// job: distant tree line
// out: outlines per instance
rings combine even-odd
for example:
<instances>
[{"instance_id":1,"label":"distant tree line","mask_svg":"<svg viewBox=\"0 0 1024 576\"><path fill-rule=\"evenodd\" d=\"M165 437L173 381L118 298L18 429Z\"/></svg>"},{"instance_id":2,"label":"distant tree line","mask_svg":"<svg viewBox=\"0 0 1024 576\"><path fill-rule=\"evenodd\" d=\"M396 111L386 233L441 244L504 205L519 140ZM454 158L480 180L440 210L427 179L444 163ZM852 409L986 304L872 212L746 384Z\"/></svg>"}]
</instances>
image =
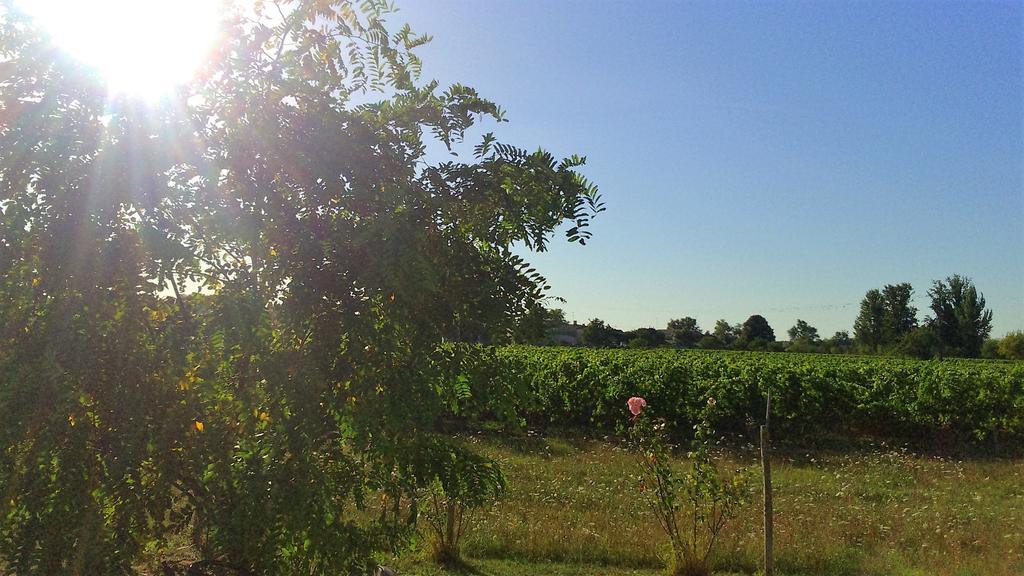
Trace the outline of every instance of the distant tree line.
<instances>
[{"instance_id":1,"label":"distant tree line","mask_svg":"<svg viewBox=\"0 0 1024 576\"><path fill-rule=\"evenodd\" d=\"M640 348L663 347L717 349L734 349L768 351L782 351L786 349L785 343L776 341L774 331L763 316L754 314L741 324L731 325L724 319L717 322L713 332L703 331L693 317L687 317L671 320L663 331L651 327L627 331L618 330L599 319L593 319L582 328L580 345L592 347L621 347Z\"/></svg>"},{"instance_id":2,"label":"distant tree line","mask_svg":"<svg viewBox=\"0 0 1024 576\"><path fill-rule=\"evenodd\" d=\"M1024 359L1024 331L1011 332L1001 339L990 339L992 313L985 305L985 299L969 278L955 275L935 282L928 291L931 313L919 322L917 308L913 306L914 287L905 282L868 290L860 304L852 335L847 331L838 331L829 338L822 338L816 328L800 318L787 332L789 341L777 341L774 330L763 316L754 313L741 324L732 324L724 319L718 320L712 330L703 330L694 317L673 318L662 331L649 327L628 331L619 330L597 317L571 334L579 335L572 343L583 346L605 348L653 348L662 347L844 354L851 353L903 356L923 359L947 357L985 358L1019 360ZM554 339L560 326L567 326L563 311L542 309L534 318L529 336L519 340L537 344L566 344L572 338Z\"/></svg>"},{"instance_id":3,"label":"distant tree line","mask_svg":"<svg viewBox=\"0 0 1024 576\"><path fill-rule=\"evenodd\" d=\"M943 280L935 281L927 293L930 299L930 314L919 324L917 317L917 309L911 305L913 289L909 283L902 283L868 291L861 302L859 312L854 324L854 338L857 350L863 353L908 356L922 359L947 357L1024 359L1024 333L1014 331L1000 340L990 339L992 311L985 307L986 301L970 279L959 275L953 275Z\"/></svg>"}]
</instances>

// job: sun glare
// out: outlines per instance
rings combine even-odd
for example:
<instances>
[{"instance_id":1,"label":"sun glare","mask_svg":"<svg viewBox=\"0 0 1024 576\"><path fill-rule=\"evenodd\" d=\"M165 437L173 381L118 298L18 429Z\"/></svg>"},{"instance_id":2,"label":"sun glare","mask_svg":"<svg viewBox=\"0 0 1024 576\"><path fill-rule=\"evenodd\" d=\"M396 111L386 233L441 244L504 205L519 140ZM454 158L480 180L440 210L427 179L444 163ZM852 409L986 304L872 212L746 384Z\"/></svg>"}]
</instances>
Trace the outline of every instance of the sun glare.
<instances>
[{"instance_id":1,"label":"sun glare","mask_svg":"<svg viewBox=\"0 0 1024 576\"><path fill-rule=\"evenodd\" d=\"M174 87L186 82L195 74L215 42L219 23L221 2L213 0L21 0L18 5L44 27L59 46L88 65L95 67L105 80L111 92L133 95L152 99L168 93Z\"/></svg>"}]
</instances>

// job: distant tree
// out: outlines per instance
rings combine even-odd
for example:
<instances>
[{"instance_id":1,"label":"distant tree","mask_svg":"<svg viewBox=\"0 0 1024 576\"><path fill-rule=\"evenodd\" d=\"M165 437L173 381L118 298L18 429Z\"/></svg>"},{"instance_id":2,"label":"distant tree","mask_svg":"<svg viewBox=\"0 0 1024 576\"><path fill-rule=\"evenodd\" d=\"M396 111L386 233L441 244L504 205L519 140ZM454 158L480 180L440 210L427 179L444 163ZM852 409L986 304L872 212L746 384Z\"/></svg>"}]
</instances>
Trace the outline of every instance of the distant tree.
<instances>
[{"instance_id":1,"label":"distant tree","mask_svg":"<svg viewBox=\"0 0 1024 576\"><path fill-rule=\"evenodd\" d=\"M861 302L859 314L854 324L855 339L858 347L863 352L876 353L888 350L895 350L900 347L902 339L917 326L917 309L911 305L913 289L910 283L885 285L881 290L875 289L869 290Z\"/></svg>"},{"instance_id":2,"label":"distant tree","mask_svg":"<svg viewBox=\"0 0 1024 576\"><path fill-rule=\"evenodd\" d=\"M625 333L625 339L628 346L632 348L654 348L662 346L666 343L666 337L662 332L654 328L642 328Z\"/></svg>"},{"instance_id":3,"label":"distant tree","mask_svg":"<svg viewBox=\"0 0 1024 576\"><path fill-rule=\"evenodd\" d=\"M983 342L980 354L982 358L989 359L1002 359L1003 357L999 350L1002 340L989 338Z\"/></svg>"},{"instance_id":4,"label":"distant tree","mask_svg":"<svg viewBox=\"0 0 1024 576\"><path fill-rule=\"evenodd\" d=\"M917 309L910 304L913 296L913 289L910 283L902 283L893 285L886 285L881 292L884 303L883 328L883 339L885 344L895 344L905 335L917 326Z\"/></svg>"},{"instance_id":5,"label":"distant tree","mask_svg":"<svg viewBox=\"0 0 1024 576\"><path fill-rule=\"evenodd\" d=\"M931 310L935 316L928 321L934 330L943 354L967 357L979 357L982 344L991 331L992 311L985 308L985 299L977 290L969 278L953 274L944 281L936 281L928 293L931 298Z\"/></svg>"},{"instance_id":6,"label":"distant tree","mask_svg":"<svg viewBox=\"0 0 1024 576\"><path fill-rule=\"evenodd\" d=\"M1024 331L1015 331L1007 334L999 341L998 348L999 357L1010 360L1024 360Z\"/></svg>"},{"instance_id":7,"label":"distant tree","mask_svg":"<svg viewBox=\"0 0 1024 576\"><path fill-rule=\"evenodd\" d=\"M819 350L820 339L817 329L809 324L804 320L798 319L795 325L787 331L790 341L788 350L795 352L813 352Z\"/></svg>"},{"instance_id":8,"label":"distant tree","mask_svg":"<svg viewBox=\"0 0 1024 576\"><path fill-rule=\"evenodd\" d=\"M897 350L900 354L923 360L932 358L938 355L940 347L935 331L929 326L919 326L906 333L898 345Z\"/></svg>"},{"instance_id":9,"label":"distant tree","mask_svg":"<svg viewBox=\"0 0 1024 576\"><path fill-rule=\"evenodd\" d=\"M823 341L822 346L826 352L836 354L848 353L853 349L854 343L847 331L837 331L832 337Z\"/></svg>"},{"instance_id":10,"label":"distant tree","mask_svg":"<svg viewBox=\"0 0 1024 576\"><path fill-rule=\"evenodd\" d=\"M750 340L745 340L741 338L738 340L736 346L751 351L768 351L770 342L763 338L758 337Z\"/></svg>"},{"instance_id":11,"label":"distant tree","mask_svg":"<svg viewBox=\"0 0 1024 576\"><path fill-rule=\"evenodd\" d=\"M791 342L800 341L805 341L811 343L816 343L820 341L818 330L814 327L810 325L804 320L798 319L795 325L788 330L787 332Z\"/></svg>"},{"instance_id":12,"label":"distant tree","mask_svg":"<svg viewBox=\"0 0 1024 576\"><path fill-rule=\"evenodd\" d=\"M713 334L707 333L697 342L697 348L711 350L726 348L726 344Z\"/></svg>"},{"instance_id":13,"label":"distant tree","mask_svg":"<svg viewBox=\"0 0 1024 576\"><path fill-rule=\"evenodd\" d=\"M604 321L594 318L582 329L581 341L584 346L601 348L616 347L620 346L624 340L624 333L620 330L614 328L608 325Z\"/></svg>"},{"instance_id":14,"label":"distant tree","mask_svg":"<svg viewBox=\"0 0 1024 576\"><path fill-rule=\"evenodd\" d=\"M766 343L775 341L775 335L773 330L767 321L763 316L755 314L749 317L743 324L740 331L739 341L749 348L755 340L762 340Z\"/></svg>"},{"instance_id":15,"label":"distant tree","mask_svg":"<svg viewBox=\"0 0 1024 576\"><path fill-rule=\"evenodd\" d=\"M885 341L885 324L886 308L884 296L878 289L870 289L860 303L860 312L854 323L854 337L857 345L862 351L874 353L879 351L880 347Z\"/></svg>"},{"instance_id":16,"label":"distant tree","mask_svg":"<svg viewBox=\"0 0 1024 576\"><path fill-rule=\"evenodd\" d=\"M668 342L675 347L686 348L693 347L703 337L703 333L698 325L697 320L691 317L685 317L680 319L676 319L669 321L667 326L668 338Z\"/></svg>"},{"instance_id":17,"label":"distant tree","mask_svg":"<svg viewBox=\"0 0 1024 576\"><path fill-rule=\"evenodd\" d=\"M552 333L558 327L566 323L564 311L558 308L548 308L541 305L537 305L529 310L519 321L514 328L513 340L518 343L541 345L550 345L555 343Z\"/></svg>"},{"instance_id":18,"label":"distant tree","mask_svg":"<svg viewBox=\"0 0 1024 576\"><path fill-rule=\"evenodd\" d=\"M567 322L564 310L559 308L550 308L545 310L547 312L545 320L549 325L559 325L567 323Z\"/></svg>"},{"instance_id":19,"label":"distant tree","mask_svg":"<svg viewBox=\"0 0 1024 576\"><path fill-rule=\"evenodd\" d=\"M716 322L715 327L712 335L719 340L724 346L731 346L739 337L740 329L739 325L731 325L725 319L721 319Z\"/></svg>"}]
</instances>

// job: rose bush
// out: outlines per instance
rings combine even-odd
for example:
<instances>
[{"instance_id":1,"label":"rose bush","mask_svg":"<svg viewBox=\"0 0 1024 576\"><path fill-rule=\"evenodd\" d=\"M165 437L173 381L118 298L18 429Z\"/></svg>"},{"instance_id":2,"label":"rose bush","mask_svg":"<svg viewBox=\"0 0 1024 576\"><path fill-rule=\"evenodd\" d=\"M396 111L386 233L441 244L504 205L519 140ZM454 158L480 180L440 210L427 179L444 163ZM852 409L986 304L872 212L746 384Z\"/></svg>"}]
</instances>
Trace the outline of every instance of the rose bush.
<instances>
[{"instance_id":1,"label":"rose bush","mask_svg":"<svg viewBox=\"0 0 1024 576\"><path fill-rule=\"evenodd\" d=\"M748 488L745 475L739 470L727 475L720 470L711 454L713 435L708 418L716 404L714 397L708 397L704 416L697 426L692 448L688 455L688 468L679 469L673 459L673 446L667 439L664 422L652 416L643 397L631 397L626 403L631 414L628 437L638 465L640 491L669 539L671 555L668 563L673 574L679 576L706 576L710 574L712 555L718 537L728 521L736 515L747 496Z\"/></svg>"}]
</instances>

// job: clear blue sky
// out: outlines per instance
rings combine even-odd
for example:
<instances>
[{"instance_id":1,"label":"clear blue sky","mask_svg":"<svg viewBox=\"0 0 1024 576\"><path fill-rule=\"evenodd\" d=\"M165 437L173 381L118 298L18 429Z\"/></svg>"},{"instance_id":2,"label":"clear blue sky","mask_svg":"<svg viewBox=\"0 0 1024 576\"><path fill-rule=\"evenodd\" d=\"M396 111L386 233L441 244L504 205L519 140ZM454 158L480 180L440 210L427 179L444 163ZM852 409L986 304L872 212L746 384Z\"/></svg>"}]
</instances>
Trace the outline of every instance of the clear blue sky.
<instances>
[{"instance_id":1,"label":"clear blue sky","mask_svg":"<svg viewBox=\"0 0 1024 576\"><path fill-rule=\"evenodd\" d=\"M765 316L781 339L799 317L828 334L851 329L863 292L888 283L912 282L921 319L928 313L926 292L932 281L956 273L972 277L994 313L994 336L1024 327L1024 89L1021 84L1024 13L1021 2L777 2L401 1L395 20L435 37L422 51L425 78L468 83L503 106L511 123L488 127L504 141L532 149L542 145L557 154L581 153L589 157L585 173L600 186L608 209L593 224L594 240L585 247L556 240L549 252L528 258L548 279L570 317L582 322L597 316L620 328L663 327L670 318L694 316L706 330L720 317L737 324L756 312Z\"/></svg>"}]
</instances>

